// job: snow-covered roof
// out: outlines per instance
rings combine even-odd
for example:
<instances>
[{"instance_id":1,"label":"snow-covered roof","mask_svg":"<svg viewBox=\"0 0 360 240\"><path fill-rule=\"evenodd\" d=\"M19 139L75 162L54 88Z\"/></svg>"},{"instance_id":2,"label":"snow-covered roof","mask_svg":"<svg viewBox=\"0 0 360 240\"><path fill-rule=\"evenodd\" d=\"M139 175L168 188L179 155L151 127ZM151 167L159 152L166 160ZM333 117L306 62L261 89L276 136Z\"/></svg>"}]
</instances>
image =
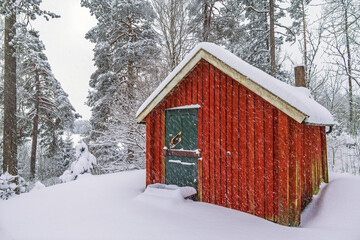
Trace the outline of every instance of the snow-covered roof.
<instances>
[{"instance_id":1,"label":"snow-covered roof","mask_svg":"<svg viewBox=\"0 0 360 240\"><path fill-rule=\"evenodd\" d=\"M136 115L137 121L141 122L147 115L196 65L202 58L214 65L227 74L281 110L300 123L316 125L334 125L335 122L330 112L324 107L314 100L306 89L292 86L273 77L259 69L247 63L235 55L221 47L214 44L205 42L197 45L165 79L139 108Z\"/></svg>"}]
</instances>

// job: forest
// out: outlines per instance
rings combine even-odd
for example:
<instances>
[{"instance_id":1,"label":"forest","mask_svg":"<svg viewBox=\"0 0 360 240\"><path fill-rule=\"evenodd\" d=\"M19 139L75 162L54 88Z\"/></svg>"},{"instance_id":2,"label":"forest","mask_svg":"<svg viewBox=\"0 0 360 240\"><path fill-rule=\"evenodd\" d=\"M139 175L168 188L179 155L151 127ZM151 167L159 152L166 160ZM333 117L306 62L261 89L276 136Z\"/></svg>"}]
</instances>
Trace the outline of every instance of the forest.
<instances>
[{"instance_id":1,"label":"forest","mask_svg":"<svg viewBox=\"0 0 360 240\"><path fill-rule=\"evenodd\" d=\"M252 65L285 82L294 85L294 67L300 64L304 65L306 84L314 98L332 113L337 123L327 137L328 162L330 170L360 175L360 6L357 0L132 0L81 0L81 6L87 9L98 22L84 37L94 44L93 59L96 69L89 80L89 90L86 104L92 109L89 121L83 120L73 107L61 85L61 80L54 76L40 35L30 22L38 18L46 18L51 23L52 19L62 17L55 13L42 9L39 0L5 0L0 3L0 139L0 175L7 172L18 179L18 192L25 191L24 187L40 181L48 186L62 182L58 178L80 157L76 153L73 139L75 134L80 134L91 153L96 157L93 173L101 174L145 168L145 125L136 123L135 114L140 105L195 45L201 42L212 42L225 48Z\"/></svg>"}]
</instances>

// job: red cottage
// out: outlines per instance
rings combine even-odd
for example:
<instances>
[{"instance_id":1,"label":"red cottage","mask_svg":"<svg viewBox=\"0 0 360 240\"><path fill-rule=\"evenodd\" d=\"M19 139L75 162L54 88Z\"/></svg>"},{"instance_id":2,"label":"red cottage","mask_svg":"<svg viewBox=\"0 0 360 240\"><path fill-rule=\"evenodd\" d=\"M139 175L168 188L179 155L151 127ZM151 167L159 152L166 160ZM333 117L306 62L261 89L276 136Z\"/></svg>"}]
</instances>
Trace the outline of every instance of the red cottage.
<instances>
[{"instance_id":1,"label":"red cottage","mask_svg":"<svg viewBox=\"0 0 360 240\"><path fill-rule=\"evenodd\" d=\"M209 43L202 43L196 46L152 94L139 109L136 116L138 122L146 122L146 184L160 183L173 184L181 186L193 186L198 192L199 200L246 212L285 225L296 226L300 225L300 212L311 200L313 195L317 193L321 182L328 182L328 175L325 126L332 126L334 122L330 112L313 100L306 88L291 86L274 78L262 71L246 63L231 53L216 45Z\"/></svg>"}]
</instances>

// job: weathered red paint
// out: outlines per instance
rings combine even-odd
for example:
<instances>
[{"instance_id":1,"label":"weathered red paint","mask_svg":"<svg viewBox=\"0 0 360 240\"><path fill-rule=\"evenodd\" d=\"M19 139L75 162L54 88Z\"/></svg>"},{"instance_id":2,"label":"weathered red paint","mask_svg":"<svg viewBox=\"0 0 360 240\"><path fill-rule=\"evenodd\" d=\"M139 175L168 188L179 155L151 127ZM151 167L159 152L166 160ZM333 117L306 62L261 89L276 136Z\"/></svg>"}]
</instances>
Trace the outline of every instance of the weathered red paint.
<instances>
[{"instance_id":1,"label":"weathered red paint","mask_svg":"<svg viewBox=\"0 0 360 240\"><path fill-rule=\"evenodd\" d=\"M240 203L241 201L240 210L246 213L248 204L246 203L248 202L247 193L247 143L246 145L247 140L246 136L247 128L246 120L247 98L246 89L241 84L239 87L239 134L240 136L239 143L240 173L239 175L240 187L239 191L240 195Z\"/></svg>"},{"instance_id":2,"label":"weathered red paint","mask_svg":"<svg viewBox=\"0 0 360 240\"><path fill-rule=\"evenodd\" d=\"M209 202L247 212L286 225L300 225L300 212L310 201L313 193L318 191L321 180L328 182L327 168L325 127L309 126L299 124L269 103L240 84L207 62L201 61L159 104L146 118L146 184L165 181L164 157L162 150L164 146L165 122L164 109L193 104L199 104L198 117L198 146L201 152L202 160L198 160L198 188L200 201Z\"/></svg>"},{"instance_id":3,"label":"weathered red paint","mask_svg":"<svg viewBox=\"0 0 360 240\"><path fill-rule=\"evenodd\" d=\"M231 193L232 187L232 157L233 157L231 152L232 142L232 130L231 126L232 118L232 96L231 98L232 90L232 82L234 81L229 78L231 77L227 77L226 84L227 82L226 96L227 94L226 109L226 130L227 128L226 137L226 169L227 167L226 174L226 207L231 207L232 205L232 191Z\"/></svg>"},{"instance_id":4,"label":"weathered red paint","mask_svg":"<svg viewBox=\"0 0 360 240\"><path fill-rule=\"evenodd\" d=\"M203 94L203 122L198 124L203 124L203 133L202 131L203 139L203 194L203 201L206 202L210 202L210 153L209 144L208 144L210 139L209 132L209 107L210 103L209 94L210 87L209 76L209 65L210 64L206 63L203 65L203 75L202 73L203 81L203 88L204 86Z\"/></svg>"},{"instance_id":5,"label":"weathered red paint","mask_svg":"<svg viewBox=\"0 0 360 240\"><path fill-rule=\"evenodd\" d=\"M215 76L214 67L210 64L209 79L210 83L209 87L210 99L209 121L210 125L210 139L208 143L210 148L210 154L209 158L210 164L210 201L211 203L215 203L215 168L216 170L215 163L215 129L216 125L215 118Z\"/></svg>"},{"instance_id":6,"label":"weathered red paint","mask_svg":"<svg viewBox=\"0 0 360 240\"><path fill-rule=\"evenodd\" d=\"M220 131L220 127L215 127L215 180L215 204L220 205L221 205L221 164L220 145L221 138ZM215 99L219 99L220 97L220 72L218 69L215 73ZM215 123L221 124L220 115L220 107L221 109L220 101L215 101Z\"/></svg>"},{"instance_id":7,"label":"weathered red paint","mask_svg":"<svg viewBox=\"0 0 360 240\"><path fill-rule=\"evenodd\" d=\"M274 146L273 135L274 128L273 121L273 106L266 102L264 104L265 112L264 129L265 149L264 153L265 169L265 193L264 191L265 199L265 218L270 220L274 220L274 207L273 203L274 199L273 193L274 189L273 184L274 166L273 161L274 157L273 144Z\"/></svg>"},{"instance_id":8,"label":"weathered red paint","mask_svg":"<svg viewBox=\"0 0 360 240\"><path fill-rule=\"evenodd\" d=\"M264 133L264 102L259 96L255 95L255 142L254 162L255 168L255 210L256 210L255 214L260 217L264 218L265 216L264 189L265 178L264 165L264 142L265 138Z\"/></svg>"},{"instance_id":9,"label":"weathered red paint","mask_svg":"<svg viewBox=\"0 0 360 240\"><path fill-rule=\"evenodd\" d=\"M221 74L220 83L220 88L221 93L220 100L220 104L221 108L220 113L220 145L220 155L221 163L222 163L220 167L221 175L221 184L222 188L219 190L221 193L221 204L222 206L226 206L226 185L227 167L225 163L226 163L226 106L226 97L227 99L226 90L226 85L227 87L226 80L226 76L225 74Z\"/></svg>"},{"instance_id":10,"label":"weathered red paint","mask_svg":"<svg viewBox=\"0 0 360 240\"><path fill-rule=\"evenodd\" d=\"M236 209L240 209L239 204L240 195L239 192L239 168L240 170L239 161L239 126L239 103L238 105L239 98L238 94L239 90L239 85L237 82L233 81L233 86L232 97L233 101L232 110L232 128L231 126L232 131L231 136L232 134L232 147L231 152L233 161L232 164L232 189L233 201L232 208Z\"/></svg>"},{"instance_id":11,"label":"weathered red paint","mask_svg":"<svg viewBox=\"0 0 360 240\"><path fill-rule=\"evenodd\" d=\"M255 214L255 202L254 195L255 181L254 158L254 145L255 147L254 140L254 94L249 90L247 90L247 111L246 109L247 119L246 123L247 125L247 129L246 133L247 137L247 188L248 210L247 208L248 213Z\"/></svg>"}]
</instances>

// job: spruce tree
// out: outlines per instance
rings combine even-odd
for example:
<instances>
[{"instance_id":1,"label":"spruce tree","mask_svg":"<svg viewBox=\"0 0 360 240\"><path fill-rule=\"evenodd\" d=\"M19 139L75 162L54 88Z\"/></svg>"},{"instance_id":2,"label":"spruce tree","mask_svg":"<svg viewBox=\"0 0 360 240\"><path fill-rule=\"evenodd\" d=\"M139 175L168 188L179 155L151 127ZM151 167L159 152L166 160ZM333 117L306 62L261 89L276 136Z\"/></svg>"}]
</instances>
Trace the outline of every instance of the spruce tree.
<instances>
[{"instance_id":1,"label":"spruce tree","mask_svg":"<svg viewBox=\"0 0 360 240\"><path fill-rule=\"evenodd\" d=\"M17 162L17 125L16 110L17 98L16 100L17 90L16 81L17 77L16 56L15 47L17 43L14 39L16 34L16 15L22 15L24 22L17 24L19 26L27 24L32 20L36 19L37 16L43 16L47 19L57 17L59 17L55 14L47 11L41 10L39 6L42 1L34 0L22 0L18 1L12 0L5 0L0 3L0 14L5 17L4 44L4 121L3 144L3 172L9 171L10 174L14 175L18 175Z\"/></svg>"},{"instance_id":2,"label":"spruce tree","mask_svg":"<svg viewBox=\"0 0 360 240\"><path fill-rule=\"evenodd\" d=\"M90 85L92 89L88 97L88 104L92 109L92 116L90 120L92 127L90 138L94 151L99 163L106 165L105 161L120 161L124 155L127 163L133 163L137 154L143 151L136 142L139 134L143 134L143 129L135 122L135 112L144 97L139 94L142 89L138 89L143 83L153 64L152 60L159 54L157 48L158 36L152 26L155 14L149 1L131 0L114 1L96 0L83 0L82 5L88 8L98 21L97 25L87 33L86 38L95 43L94 58L97 71L91 76ZM120 131L113 133L114 127Z\"/></svg>"},{"instance_id":3,"label":"spruce tree","mask_svg":"<svg viewBox=\"0 0 360 240\"><path fill-rule=\"evenodd\" d=\"M61 136L64 129L72 128L75 117L74 110L60 84L54 77L46 56L43 52L45 48L42 42L40 41L38 32L24 28L19 29L16 38L17 43L18 66L21 79L19 81L22 91L20 101L20 117L19 122L20 134L24 139L31 135L32 141L30 164L30 176L31 180L35 177L36 161L38 150L38 139L41 140L42 149L45 153L44 156L48 158L55 159L57 155L62 153L62 140Z\"/></svg>"}]
</instances>

